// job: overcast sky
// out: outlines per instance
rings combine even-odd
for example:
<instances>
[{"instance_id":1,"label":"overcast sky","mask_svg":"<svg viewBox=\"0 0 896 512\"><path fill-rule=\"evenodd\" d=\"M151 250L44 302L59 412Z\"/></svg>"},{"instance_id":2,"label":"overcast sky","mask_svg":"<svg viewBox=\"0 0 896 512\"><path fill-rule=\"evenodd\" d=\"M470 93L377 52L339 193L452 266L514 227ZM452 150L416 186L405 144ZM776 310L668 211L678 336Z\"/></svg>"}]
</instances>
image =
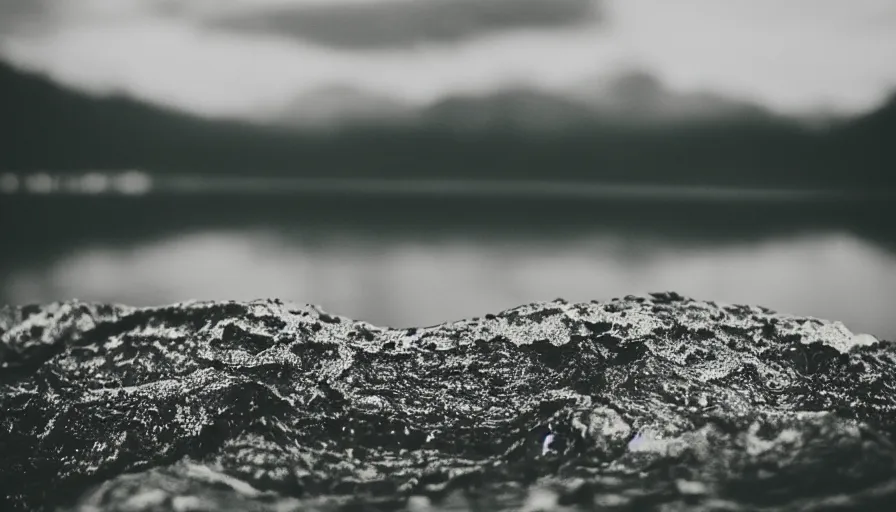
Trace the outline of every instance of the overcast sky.
<instances>
[{"instance_id":1,"label":"overcast sky","mask_svg":"<svg viewBox=\"0 0 896 512\"><path fill-rule=\"evenodd\" d=\"M486 92L519 84L554 91L574 90L633 69L650 72L672 90L711 92L750 101L787 115L829 110L852 114L876 107L896 86L896 1L888 0L585 0L0 0L0 58L45 73L68 85L99 92L114 91L204 114L247 116L287 105L305 94L333 86L348 86L422 105L455 94Z\"/></svg>"}]
</instances>

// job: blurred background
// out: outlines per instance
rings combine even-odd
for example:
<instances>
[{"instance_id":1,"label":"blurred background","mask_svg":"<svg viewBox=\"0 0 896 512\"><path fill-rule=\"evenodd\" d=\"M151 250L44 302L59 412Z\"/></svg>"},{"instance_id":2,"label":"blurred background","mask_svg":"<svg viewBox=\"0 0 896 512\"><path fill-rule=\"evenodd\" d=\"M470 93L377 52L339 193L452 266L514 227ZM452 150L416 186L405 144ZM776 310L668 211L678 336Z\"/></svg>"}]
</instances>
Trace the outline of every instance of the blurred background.
<instances>
[{"instance_id":1,"label":"blurred background","mask_svg":"<svg viewBox=\"0 0 896 512\"><path fill-rule=\"evenodd\" d=\"M896 188L896 2L884 0L281 0L0 0L0 303L18 304L72 299L150 305L195 299L275 298L317 304L334 313L395 327L441 323L556 297L579 301L671 290L700 299L761 305L784 312L842 320L851 330L896 339L896 234L892 216Z\"/></svg>"}]
</instances>

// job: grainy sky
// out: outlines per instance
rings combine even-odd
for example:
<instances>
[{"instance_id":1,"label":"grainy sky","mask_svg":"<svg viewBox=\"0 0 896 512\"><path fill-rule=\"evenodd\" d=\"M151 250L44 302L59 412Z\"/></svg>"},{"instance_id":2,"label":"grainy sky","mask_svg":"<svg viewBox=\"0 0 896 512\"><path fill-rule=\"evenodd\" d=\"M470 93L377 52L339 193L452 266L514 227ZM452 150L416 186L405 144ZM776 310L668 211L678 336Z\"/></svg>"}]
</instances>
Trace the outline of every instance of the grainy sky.
<instances>
[{"instance_id":1,"label":"grainy sky","mask_svg":"<svg viewBox=\"0 0 896 512\"><path fill-rule=\"evenodd\" d=\"M291 104L304 95L331 87L349 87L421 106L457 94L484 93L516 85L560 93L594 86L625 71L639 70L653 75L670 90L682 92L702 91L753 102L783 114L810 114L822 111L856 113L876 107L896 86L896 1L885 0L503 0L0 0L0 58L33 70L44 71L64 84L97 92L124 92L139 98L203 114L245 116Z\"/></svg>"}]
</instances>

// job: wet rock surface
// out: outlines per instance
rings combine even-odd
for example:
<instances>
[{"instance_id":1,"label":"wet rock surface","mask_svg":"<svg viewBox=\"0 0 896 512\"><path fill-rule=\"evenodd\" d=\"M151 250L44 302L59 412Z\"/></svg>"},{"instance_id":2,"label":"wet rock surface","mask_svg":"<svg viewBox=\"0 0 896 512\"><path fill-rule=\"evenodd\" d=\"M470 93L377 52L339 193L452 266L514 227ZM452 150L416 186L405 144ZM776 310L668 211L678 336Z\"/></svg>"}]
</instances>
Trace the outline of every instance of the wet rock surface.
<instances>
[{"instance_id":1,"label":"wet rock surface","mask_svg":"<svg viewBox=\"0 0 896 512\"><path fill-rule=\"evenodd\" d=\"M851 333L840 323L780 315L763 308L715 305L665 293L590 304L536 303L475 319L424 328L387 329L325 313L318 308L265 301L246 303L194 303L142 309L75 302L0 309L0 510L131 511L268 510L272 511L437 510L894 510L896 500L896 344Z\"/></svg>"}]
</instances>

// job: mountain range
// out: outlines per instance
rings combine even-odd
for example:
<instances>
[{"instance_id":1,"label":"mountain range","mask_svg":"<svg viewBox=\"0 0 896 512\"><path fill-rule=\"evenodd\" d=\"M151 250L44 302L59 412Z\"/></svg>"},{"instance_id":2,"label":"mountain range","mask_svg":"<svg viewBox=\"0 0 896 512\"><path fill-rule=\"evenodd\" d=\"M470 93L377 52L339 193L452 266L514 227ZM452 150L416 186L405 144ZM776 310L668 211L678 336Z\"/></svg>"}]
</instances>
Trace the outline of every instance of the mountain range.
<instances>
[{"instance_id":1,"label":"mountain range","mask_svg":"<svg viewBox=\"0 0 896 512\"><path fill-rule=\"evenodd\" d=\"M265 123L206 118L120 96L99 97L64 87L47 78L0 62L0 118L6 126L0 145L0 169L17 171L139 168L157 173L224 174L287 174L304 177L375 178L557 179L631 183L872 188L895 185L896 150L890 142L896 132L896 94L879 110L858 117L833 121L823 126L809 126L805 121L777 115L756 106L706 94L670 93L650 76L634 74L608 84L600 94L586 90L563 96L520 87L491 94L451 97L417 110L391 98L336 87L296 99L296 104L269 114ZM330 118L332 109L341 109L342 117Z\"/></svg>"}]
</instances>

